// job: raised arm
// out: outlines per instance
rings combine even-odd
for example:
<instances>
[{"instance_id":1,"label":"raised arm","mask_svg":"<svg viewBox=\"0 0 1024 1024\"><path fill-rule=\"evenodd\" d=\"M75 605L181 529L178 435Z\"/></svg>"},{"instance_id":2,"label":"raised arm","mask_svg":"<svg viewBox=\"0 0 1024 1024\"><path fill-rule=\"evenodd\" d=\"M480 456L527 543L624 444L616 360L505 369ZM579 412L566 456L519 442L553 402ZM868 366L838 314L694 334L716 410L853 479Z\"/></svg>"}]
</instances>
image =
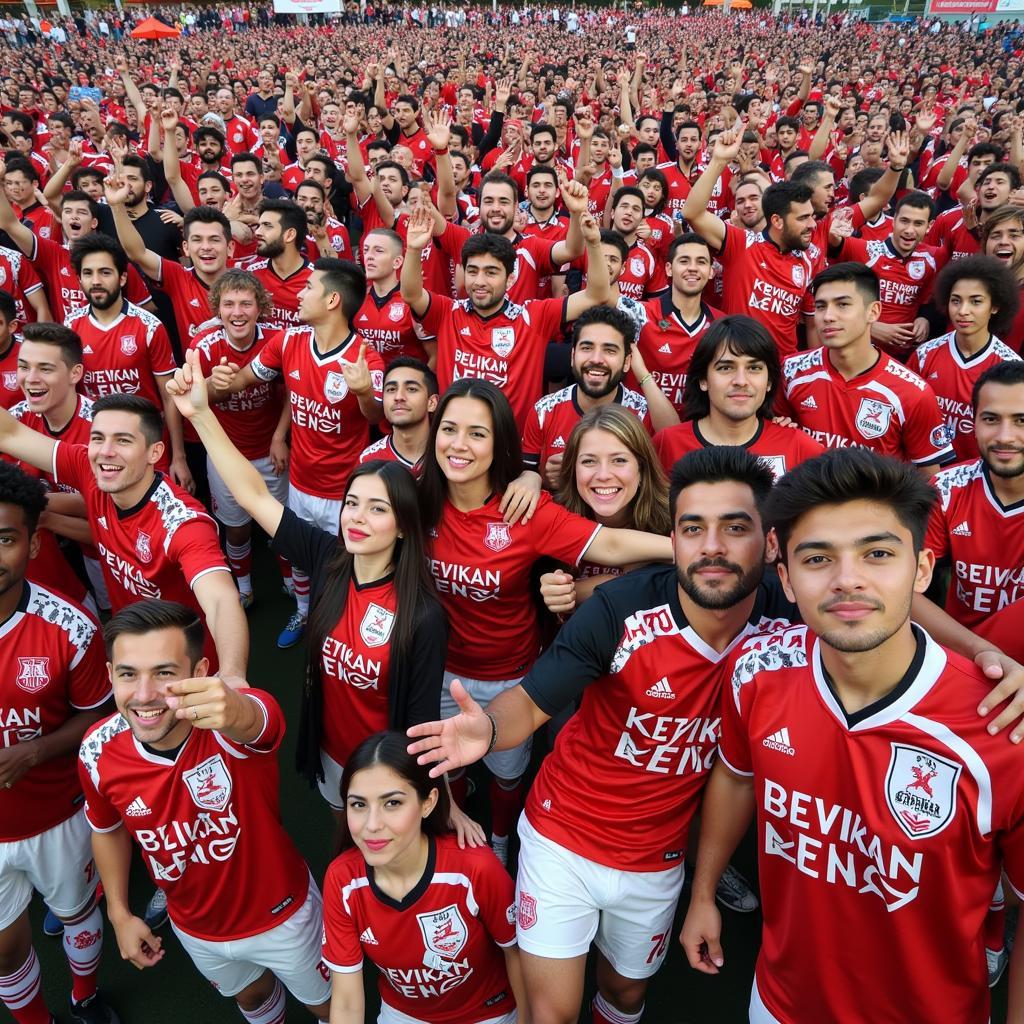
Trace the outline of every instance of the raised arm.
<instances>
[{"instance_id":1,"label":"raised arm","mask_svg":"<svg viewBox=\"0 0 1024 1024\"><path fill-rule=\"evenodd\" d=\"M600 238L600 228L591 214L585 212L580 219L581 231L585 242L587 255L587 280L585 290L570 295L566 301L566 319L571 321L577 318L587 309L597 305L607 304L611 298L608 268L601 249ZM576 185L580 183L569 183Z\"/></svg>"},{"instance_id":2,"label":"raised arm","mask_svg":"<svg viewBox=\"0 0 1024 1024\"><path fill-rule=\"evenodd\" d=\"M828 147L831 134L840 111L840 103L837 97L829 95L825 97L825 110L818 128L808 150L808 156L810 160L817 160L822 158Z\"/></svg>"},{"instance_id":3,"label":"raised arm","mask_svg":"<svg viewBox=\"0 0 1024 1024\"><path fill-rule=\"evenodd\" d=\"M693 186L683 206L682 213L687 223L716 250L721 249L726 237L725 225L722 220L707 210L716 185L724 170L732 160L738 156L742 142L742 129L735 128L720 134L715 141L710 161Z\"/></svg>"},{"instance_id":4,"label":"raised arm","mask_svg":"<svg viewBox=\"0 0 1024 1024\"><path fill-rule=\"evenodd\" d=\"M891 201L899 185L902 175L906 169L910 146L908 132L892 132L889 137L887 145L888 153L888 165L885 172L872 186L868 193L860 200L859 205L866 221L871 222Z\"/></svg>"},{"instance_id":5,"label":"raised arm","mask_svg":"<svg viewBox=\"0 0 1024 1024\"><path fill-rule=\"evenodd\" d=\"M56 213L59 211L59 201L74 171L82 164L82 139L72 139L69 145L67 158L50 176L43 190L43 195L51 209Z\"/></svg>"},{"instance_id":6,"label":"raised arm","mask_svg":"<svg viewBox=\"0 0 1024 1024\"><path fill-rule=\"evenodd\" d=\"M563 172L559 169L558 174L562 199L564 204L570 215L568 230L565 239L551 247L552 261L557 266L571 262L581 256L585 247L585 241L581 226L581 218L588 213L589 201L589 189L579 180L566 180Z\"/></svg>"},{"instance_id":7,"label":"raised arm","mask_svg":"<svg viewBox=\"0 0 1024 1024\"><path fill-rule=\"evenodd\" d=\"M443 110L425 112L424 118L427 137L435 156L438 192L437 207L444 218L448 219L455 217L458 211L456 186L449 151L451 118Z\"/></svg>"},{"instance_id":8,"label":"raised arm","mask_svg":"<svg viewBox=\"0 0 1024 1024\"><path fill-rule=\"evenodd\" d=\"M430 242L434 225L432 213L421 206L412 212L408 223L406 239L406 252L401 272L400 285L402 298L419 317L425 314L430 304L430 298L423 286L422 251Z\"/></svg>"},{"instance_id":9,"label":"raised arm","mask_svg":"<svg viewBox=\"0 0 1024 1024\"><path fill-rule=\"evenodd\" d=\"M107 201L112 213L118 237L130 260L137 264L151 279L157 281L161 280L161 257L155 252L147 248L143 239L132 222L125 205L128 195L128 186L116 173L104 179L104 188Z\"/></svg>"},{"instance_id":10,"label":"raised arm","mask_svg":"<svg viewBox=\"0 0 1024 1024\"><path fill-rule=\"evenodd\" d=\"M19 422L5 409L0 408L0 452L47 473L52 472L55 445L55 441Z\"/></svg>"}]
</instances>

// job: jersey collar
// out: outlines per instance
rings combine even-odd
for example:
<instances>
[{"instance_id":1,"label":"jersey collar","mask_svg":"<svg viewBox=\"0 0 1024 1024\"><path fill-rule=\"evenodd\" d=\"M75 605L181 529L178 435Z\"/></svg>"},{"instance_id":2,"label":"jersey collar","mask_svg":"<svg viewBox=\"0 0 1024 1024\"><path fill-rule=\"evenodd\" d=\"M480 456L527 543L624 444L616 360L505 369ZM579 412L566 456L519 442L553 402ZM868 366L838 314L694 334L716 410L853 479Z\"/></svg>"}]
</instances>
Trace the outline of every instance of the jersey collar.
<instances>
[{"instance_id":1,"label":"jersey collar","mask_svg":"<svg viewBox=\"0 0 1024 1024\"><path fill-rule=\"evenodd\" d=\"M993 487L989 468L982 458L981 463L981 470L984 488L987 498L1001 516L1024 514L1024 499L1007 505L1002 503Z\"/></svg>"},{"instance_id":2,"label":"jersey collar","mask_svg":"<svg viewBox=\"0 0 1024 1024\"><path fill-rule=\"evenodd\" d=\"M434 836L428 836L428 857L423 874L414 887L400 900L395 900L380 889L376 883L374 868L367 864L367 876L370 889L376 899L385 905L397 911L403 911L409 909L423 896L434 877L436 865L436 842Z\"/></svg>"},{"instance_id":3,"label":"jersey collar","mask_svg":"<svg viewBox=\"0 0 1024 1024\"><path fill-rule=\"evenodd\" d=\"M670 287L660 294L660 303L661 319L674 322L691 335L706 321L710 322L712 318L709 307L702 301L700 305L700 316L691 324L683 320L678 310L672 303L672 289Z\"/></svg>"},{"instance_id":4,"label":"jersey collar","mask_svg":"<svg viewBox=\"0 0 1024 1024\"><path fill-rule=\"evenodd\" d=\"M737 447L748 449L752 448L762 436L765 426L764 420L758 415L756 429L753 435L745 442ZM699 425L699 421L695 419L692 423L694 434L699 443L706 448L716 447L715 443L707 439L700 430Z\"/></svg>"},{"instance_id":5,"label":"jersey collar","mask_svg":"<svg viewBox=\"0 0 1024 1024\"><path fill-rule=\"evenodd\" d=\"M378 296L375 290L371 284L367 291L377 309L380 310L393 299L396 293L400 291L400 285L396 285L394 288L382 296Z\"/></svg>"},{"instance_id":6,"label":"jersey collar","mask_svg":"<svg viewBox=\"0 0 1024 1024\"><path fill-rule=\"evenodd\" d=\"M148 504L156 490L163 481L163 476L161 472L155 470L153 481L141 499L133 506L127 509L123 509L115 505L116 513L118 520L127 519L140 511Z\"/></svg>"}]
</instances>

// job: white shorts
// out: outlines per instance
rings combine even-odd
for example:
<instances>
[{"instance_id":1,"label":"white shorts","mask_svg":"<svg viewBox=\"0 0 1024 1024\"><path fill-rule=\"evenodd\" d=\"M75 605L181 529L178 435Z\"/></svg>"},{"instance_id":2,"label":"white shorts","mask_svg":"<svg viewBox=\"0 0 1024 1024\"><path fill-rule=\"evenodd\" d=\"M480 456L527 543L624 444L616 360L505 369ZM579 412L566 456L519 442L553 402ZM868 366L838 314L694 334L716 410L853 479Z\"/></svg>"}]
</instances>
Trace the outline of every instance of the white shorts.
<instances>
[{"instance_id":1,"label":"white shorts","mask_svg":"<svg viewBox=\"0 0 1024 1024\"><path fill-rule=\"evenodd\" d=\"M377 1024L430 1024L422 1019L413 1017L394 1008L382 1001L379 1015L377 1019ZM514 1009L501 1016L487 1019L479 1024L518 1024L518 1011Z\"/></svg>"},{"instance_id":2,"label":"white shorts","mask_svg":"<svg viewBox=\"0 0 1024 1024\"><path fill-rule=\"evenodd\" d=\"M615 869L584 858L547 839L534 829L524 813L520 818L518 832L521 841L516 892L518 910L517 933L519 947L529 954L552 959L567 959L586 954L593 941L619 975L632 979L645 979L657 973L671 942L674 916L686 869L683 862L661 871L633 872Z\"/></svg>"},{"instance_id":3,"label":"white shorts","mask_svg":"<svg viewBox=\"0 0 1024 1024\"><path fill-rule=\"evenodd\" d=\"M215 518L223 525L229 527L241 527L251 523L251 517L239 504L216 469L212 460L207 458L207 467L212 509ZM273 497L284 505L288 500L289 489L287 472L275 476L271 459L267 457L249 461L258 471Z\"/></svg>"},{"instance_id":4,"label":"white shorts","mask_svg":"<svg viewBox=\"0 0 1024 1024\"><path fill-rule=\"evenodd\" d=\"M459 679L471 697L484 708L501 693L519 684L522 677L506 681L476 680L445 670L440 700L440 714L442 719L452 718L459 714L459 709L450 691L452 680ZM493 775L501 779L516 779L523 775L529 765L532 746L532 736L517 746L507 750L491 752L484 757L484 763Z\"/></svg>"},{"instance_id":5,"label":"white shorts","mask_svg":"<svg viewBox=\"0 0 1024 1024\"><path fill-rule=\"evenodd\" d=\"M52 911L60 918L72 918L82 912L94 897L98 879L92 856L91 833L83 808L59 825L30 838L8 842L0 842L0 931L10 926L30 904L34 890L40 893Z\"/></svg>"},{"instance_id":6,"label":"white shorts","mask_svg":"<svg viewBox=\"0 0 1024 1024\"><path fill-rule=\"evenodd\" d=\"M322 960L322 901L320 893L311 876L307 899L301 908L284 922L264 932L238 940L218 942L201 939L183 932L171 921L174 932L202 975L224 996L233 997L261 977L266 969L271 970L297 1000L310 1007L329 1001L331 992L330 971Z\"/></svg>"},{"instance_id":7,"label":"white shorts","mask_svg":"<svg viewBox=\"0 0 1024 1024\"><path fill-rule=\"evenodd\" d=\"M336 536L339 534L342 499L330 499L308 494L289 483L288 490L287 507L301 519Z\"/></svg>"},{"instance_id":8,"label":"white shorts","mask_svg":"<svg viewBox=\"0 0 1024 1024\"><path fill-rule=\"evenodd\" d=\"M333 759L321 748L320 752L324 778L324 782L318 782L318 787L322 796L334 811L342 811L344 807L341 796L341 787L343 771L343 766Z\"/></svg>"}]
</instances>

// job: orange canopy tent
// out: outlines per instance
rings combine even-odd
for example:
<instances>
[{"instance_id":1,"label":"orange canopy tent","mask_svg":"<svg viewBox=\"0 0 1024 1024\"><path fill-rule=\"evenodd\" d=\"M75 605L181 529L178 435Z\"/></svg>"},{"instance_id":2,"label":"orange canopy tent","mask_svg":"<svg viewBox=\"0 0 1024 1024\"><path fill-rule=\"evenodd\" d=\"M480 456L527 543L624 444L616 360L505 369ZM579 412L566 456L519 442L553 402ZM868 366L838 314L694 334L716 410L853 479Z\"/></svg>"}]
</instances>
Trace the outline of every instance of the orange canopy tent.
<instances>
[{"instance_id":1,"label":"orange canopy tent","mask_svg":"<svg viewBox=\"0 0 1024 1024\"><path fill-rule=\"evenodd\" d=\"M179 28L167 25L153 17L149 17L137 25L131 32L131 37L153 40L180 36L181 32Z\"/></svg>"}]
</instances>

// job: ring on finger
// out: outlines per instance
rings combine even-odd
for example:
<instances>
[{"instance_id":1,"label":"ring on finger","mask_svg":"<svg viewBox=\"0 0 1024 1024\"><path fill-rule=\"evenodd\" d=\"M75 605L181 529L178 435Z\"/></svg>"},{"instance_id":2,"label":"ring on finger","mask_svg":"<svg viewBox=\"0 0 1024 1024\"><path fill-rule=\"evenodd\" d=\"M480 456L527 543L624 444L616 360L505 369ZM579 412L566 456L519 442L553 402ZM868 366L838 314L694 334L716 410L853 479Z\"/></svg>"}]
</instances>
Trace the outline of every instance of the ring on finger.
<instances>
[{"instance_id":1,"label":"ring on finger","mask_svg":"<svg viewBox=\"0 0 1024 1024\"><path fill-rule=\"evenodd\" d=\"M194 706L192 710L193 712L192 717L193 721L197 721L199 717L198 711L198 707Z\"/></svg>"}]
</instances>

